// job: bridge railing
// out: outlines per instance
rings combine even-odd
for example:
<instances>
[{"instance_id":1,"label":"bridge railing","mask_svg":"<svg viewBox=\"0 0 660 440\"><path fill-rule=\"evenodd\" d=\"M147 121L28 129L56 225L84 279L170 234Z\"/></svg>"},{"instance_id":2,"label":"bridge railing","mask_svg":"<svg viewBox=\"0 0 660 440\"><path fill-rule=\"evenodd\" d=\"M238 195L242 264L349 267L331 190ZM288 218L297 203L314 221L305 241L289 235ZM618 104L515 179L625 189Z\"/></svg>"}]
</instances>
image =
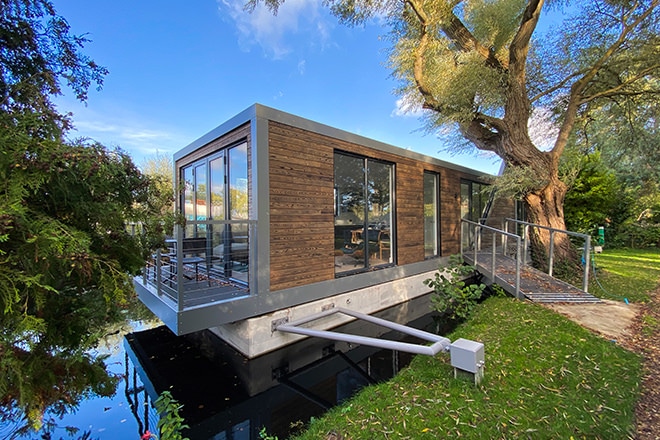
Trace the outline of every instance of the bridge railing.
<instances>
[{"instance_id":1,"label":"bridge railing","mask_svg":"<svg viewBox=\"0 0 660 440\"><path fill-rule=\"evenodd\" d=\"M497 236L501 237L503 245L500 249L503 255L506 255L506 244L509 238L516 241L515 274L515 280L514 285L516 298L522 299L520 288L520 279L522 255L522 239L519 235L499 229L488 226L480 222L475 222L465 219L461 219L460 236L460 251L462 258L466 253L465 247L466 243L470 249L466 251L471 252L475 267L478 263L478 256L482 246L482 236L485 234L491 234L491 278L494 282L497 274L496 269L496 259L498 250L497 243ZM467 240L470 236L474 240Z\"/></svg>"},{"instance_id":2,"label":"bridge railing","mask_svg":"<svg viewBox=\"0 0 660 440\"><path fill-rule=\"evenodd\" d=\"M508 232L510 223L516 225L516 229L521 231L518 235L522 238L523 248L523 263L527 265L527 256L530 243L530 228L536 228L549 231L549 238L548 267L547 271L551 277L553 274L554 258L555 238L556 234L563 234L584 240L583 250L584 266L582 289L584 292L588 292L590 262L591 240L591 235L580 233L544 226L510 218L506 218L503 222L503 227L504 231ZM503 241L504 247L507 241Z\"/></svg>"}]
</instances>

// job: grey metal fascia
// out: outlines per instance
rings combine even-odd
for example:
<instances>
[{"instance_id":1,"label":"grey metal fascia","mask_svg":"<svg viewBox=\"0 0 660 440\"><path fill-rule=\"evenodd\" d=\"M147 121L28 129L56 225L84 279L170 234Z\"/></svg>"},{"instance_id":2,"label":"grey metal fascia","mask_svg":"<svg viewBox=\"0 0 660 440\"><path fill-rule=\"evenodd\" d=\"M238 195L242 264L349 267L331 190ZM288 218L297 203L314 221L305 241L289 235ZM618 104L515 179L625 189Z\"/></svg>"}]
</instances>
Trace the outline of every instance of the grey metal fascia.
<instances>
[{"instance_id":1,"label":"grey metal fascia","mask_svg":"<svg viewBox=\"0 0 660 440\"><path fill-rule=\"evenodd\" d=\"M385 269L320 282L292 288L274 291L259 295L252 293L243 297L187 309L181 313L178 324L179 335L205 328L209 328L249 318L309 302L331 297L370 286L388 282L438 269L439 265L446 264L447 257L437 259L424 261L403 266L397 266ZM430 292L429 288L420 284L420 289L424 289Z\"/></svg>"},{"instance_id":2,"label":"grey metal fascia","mask_svg":"<svg viewBox=\"0 0 660 440\"><path fill-rule=\"evenodd\" d=\"M249 122L253 121L256 115L256 105L252 105L218 126L192 142L180 150L174 153L173 157L175 162L213 141L223 135Z\"/></svg>"},{"instance_id":3,"label":"grey metal fascia","mask_svg":"<svg viewBox=\"0 0 660 440\"><path fill-rule=\"evenodd\" d=\"M252 181L253 197L252 204L253 214L257 220L257 230L256 249L253 250L257 258L250 261L257 261L253 267L258 270L251 270L250 291L252 295L259 295L270 291L270 190L269 167L269 129L268 120L260 116L259 106L255 104L251 130L252 162Z\"/></svg>"},{"instance_id":4,"label":"grey metal fascia","mask_svg":"<svg viewBox=\"0 0 660 440\"><path fill-rule=\"evenodd\" d=\"M272 108L259 104L255 104L255 108L258 115L267 119L310 131L319 134L357 144L429 164L458 171L477 176L485 176L494 177L486 173L449 162L430 156L419 153L369 138L334 127Z\"/></svg>"}]
</instances>

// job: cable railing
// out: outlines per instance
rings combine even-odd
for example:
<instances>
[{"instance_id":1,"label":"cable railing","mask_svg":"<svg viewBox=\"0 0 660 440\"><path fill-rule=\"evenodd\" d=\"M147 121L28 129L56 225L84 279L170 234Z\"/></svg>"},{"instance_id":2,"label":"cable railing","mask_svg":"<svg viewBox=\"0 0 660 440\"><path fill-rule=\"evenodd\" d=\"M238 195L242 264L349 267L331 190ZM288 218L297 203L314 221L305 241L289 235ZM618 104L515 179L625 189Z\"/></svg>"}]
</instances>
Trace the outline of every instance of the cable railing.
<instances>
[{"instance_id":1,"label":"cable railing","mask_svg":"<svg viewBox=\"0 0 660 440\"><path fill-rule=\"evenodd\" d=\"M509 225L514 224L518 226L522 226L522 228L515 227L520 230L520 234L515 235L522 237L523 251L523 264L527 264L527 256L530 244L530 228L536 228L549 231L548 269L547 270L548 275L553 276L554 260L555 238L556 234L565 234L572 237L576 237L584 240L583 253L583 259L584 269L582 287L583 292L588 292L591 243L591 235L580 233L544 226L510 218L506 218L503 222L503 229L508 234ZM506 247L506 236L503 236L502 246Z\"/></svg>"},{"instance_id":2,"label":"cable railing","mask_svg":"<svg viewBox=\"0 0 660 440\"><path fill-rule=\"evenodd\" d=\"M484 232L491 234L491 252L490 257L491 261L490 270L491 279L495 281L497 273L496 264L498 250L497 245L497 235L501 236L503 245L501 248L502 255L506 255L507 249L505 244L509 238L514 239L516 243L514 295L517 299L522 299L520 287L521 262L522 258L521 254L522 250L521 241L521 237L516 234L505 231L488 226L479 222L475 222L465 219L461 219L460 238L460 253L462 258L465 254L464 247L467 243L471 250L474 265L476 266L479 261L479 253L482 249L482 236Z\"/></svg>"},{"instance_id":3,"label":"cable railing","mask_svg":"<svg viewBox=\"0 0 660 440\"><path fill-rule=\"evenodd\" d=\"M166 248L156 250L142 273L142 284L152 286L156 291L156 295L162 298L167 297L174 302L177 311L183 311L195 297L214 299L213 292L224 291L229 297L237 291L247 292L251 284L251 267L255 267L256 259L256 221L248 220L231 220L225 221L210 220L189 222L184 229L176 225L172 237L165 241Z\"/></svg>"}]
</instances>

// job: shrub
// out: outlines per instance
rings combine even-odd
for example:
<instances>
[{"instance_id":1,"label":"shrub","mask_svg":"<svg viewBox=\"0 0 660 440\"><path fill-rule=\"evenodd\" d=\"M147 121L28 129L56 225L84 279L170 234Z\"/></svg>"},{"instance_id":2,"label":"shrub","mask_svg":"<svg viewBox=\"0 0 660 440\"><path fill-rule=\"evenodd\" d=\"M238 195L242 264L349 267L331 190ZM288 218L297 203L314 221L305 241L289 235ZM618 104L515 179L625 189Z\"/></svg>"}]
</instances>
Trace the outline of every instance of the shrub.
<instances>
[{"instance_id":1,"label":"shrub","mask_svg":"<svg viewBox=\"0 0 660 440\"><path fill-rule=\"evenodd\" d=\"M466 319L471 313L486 288L485 284L479 283L466 283L465 279L475 274L475 269L471 266L465 265L459 255L454 255L450 257L449 266L435 273L434 278L427 279L423 282L434 291L431 298L432 305L435 310L453 320Z\"/></svg>"}]
</instances>

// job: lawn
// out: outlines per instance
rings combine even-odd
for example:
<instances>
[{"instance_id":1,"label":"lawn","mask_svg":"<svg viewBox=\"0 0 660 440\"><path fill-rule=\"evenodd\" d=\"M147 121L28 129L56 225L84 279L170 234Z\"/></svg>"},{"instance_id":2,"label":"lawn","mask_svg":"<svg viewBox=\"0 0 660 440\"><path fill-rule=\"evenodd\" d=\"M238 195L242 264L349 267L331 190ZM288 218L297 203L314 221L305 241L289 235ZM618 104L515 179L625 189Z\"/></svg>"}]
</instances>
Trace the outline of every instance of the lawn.
<instances>
[{"instance_id":1,"label":"lawn","mask_svg":"<svg viewBox=\"0 0 660 440\"><path fill-rule=\"evenodd\" d=\"M447 353L435 357L417 356L411 365L390 381L365 389L352 400L311 422L308 430L295 439L324 439L329 432L335 432L347 439L429 439L459 437L468 439L523 438L590 438L625 439L635 436L634 408L640 392L641 358L610 341L597 336L569 320L541 306L508 298L492 297L480 304L471 318L449 335L449 339L465 338L483 342L486 350L486 377L478 387L468 380L454 378ZM660 277L660 251L609 250L595 257L598 283L592 281L592 291L602 297L636 302L648 299L647 292L655 288Z\"/></svg>"},{"instance_id":2,"label":"lawn","mask_svg":"<svg viewBox=\"0 0 660 440\"><path fill-rule=\"evenodd\" d=\"M606 249L602 253L594 255L596 275L591 277L589 291L598 297L622 301L627 298L631 302L643 302L648 301L648 292L656 288L660 279L660 249L654 248L641 250L637 249Z\"/></svg>"}]
</instances>

